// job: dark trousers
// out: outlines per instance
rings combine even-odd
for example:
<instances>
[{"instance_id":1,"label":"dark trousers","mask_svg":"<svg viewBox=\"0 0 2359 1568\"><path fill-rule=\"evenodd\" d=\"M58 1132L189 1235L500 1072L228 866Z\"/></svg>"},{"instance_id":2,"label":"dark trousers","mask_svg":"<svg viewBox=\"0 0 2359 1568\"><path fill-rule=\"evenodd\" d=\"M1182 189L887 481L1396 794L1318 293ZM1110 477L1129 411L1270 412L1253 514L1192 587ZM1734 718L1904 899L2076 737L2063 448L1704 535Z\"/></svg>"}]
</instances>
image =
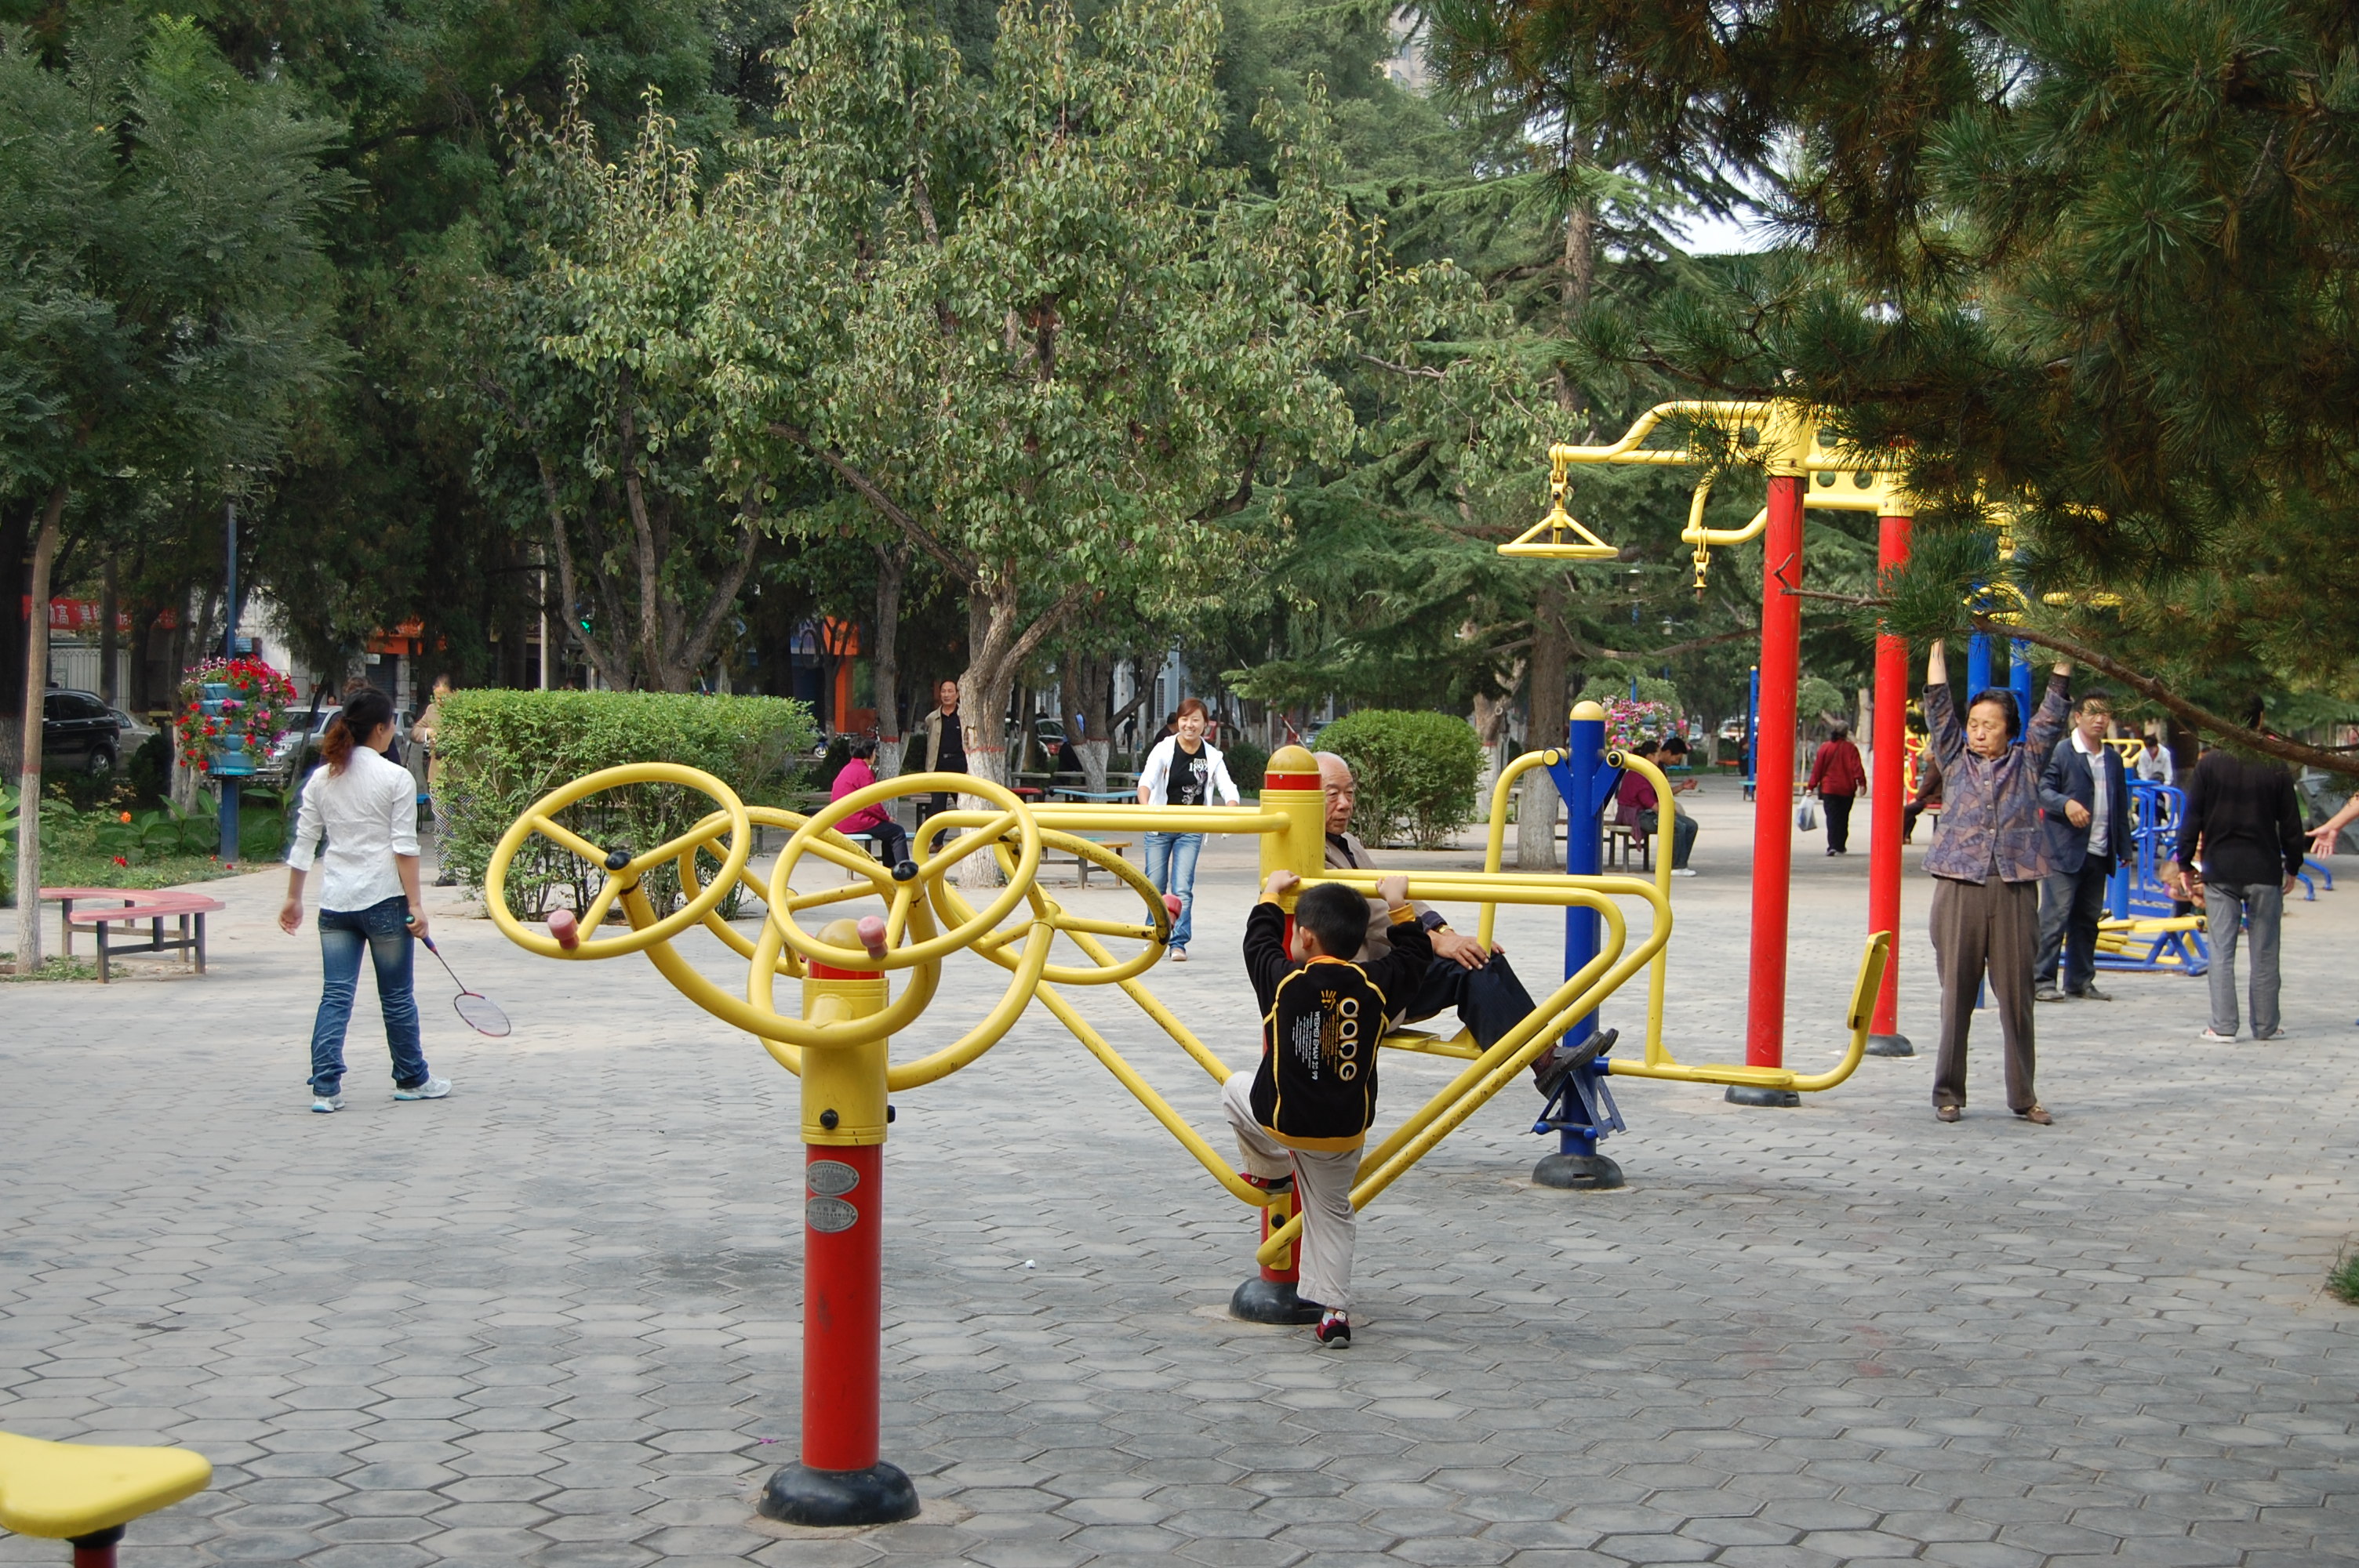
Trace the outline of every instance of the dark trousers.
<instances>
[{"instance_id":1,"label":"dark trousers","mask_svg":"<svg viewBox=\"0 0 2359 1568\"><path fill-rule=\"evenodd\" d=\"M1937 1108L1966 1104L1967 1041L1980 985L1986 973L2003 1033L2006 1097L2010 1110L2024 1111L2038 1103L2034 1087L2035 1052L2032 967L2038 935L2038 883L2005 881L1994 875L1982 883L1935 877L1930 924L1941 987L1940 1041L1931 1102Z\"/></svg>"},{"instance_id":2,"label":"dark trousers","mask_svg":"<svg viewBox=\"0 0 2359 1568\"><path fill-rule=\"evenodd\" d=\"M2038 985L2055 985L2061 964L2062 989L2074 993L2084 992L2093 981L2095 947L2107 890L2116 862L2110 854L2087 856L2079 872L2054 872L2041 881L2039 944L2033 974Z\"/></svg>"},{"instance_id":3,"label":"dark trousers","mask_svg":"<svg viewBox=\"0 0 2359 1568\"><path fill-rule=\"evenodd\" d=\"M1821 799L1824 816L1827 842L1830 851L1837 853L1847 852L1848 835L1851 814L1855 796L1847 795L1822 795Z\"/></svg>"},{"instance_id":4,"label":"dark trousers","mask_svg":"<svg viewBox=\"0 0 2359 1568\"><path fill-rule=\"evenodd\" d=\"M1671 837L1672 870L1686 869L1700 827L1691 816L1681 814L1674 816ZM1654 808L1647 808L1639 814L1639 829L1649 837L1656 835L1659 827L1659 812Z\"/></svg>"},{"instance_id":5,"label":"dark trousers","mask_svg":"<svg viewBox=\"0 0 2359 1568\"><path fill-rule=\"evenodd\" d=\"M1435 957L1416 990L1408 998L1404 1016L1410 1022L1423 1020L1453 1011L1480 1048L1487 1050L1534 1011L1535 1003L1503 954L1495 953L1481 968L1469 970L1454 961Z\"/></svg>"},{"instance_id":6,"label":"dark trousers","mask_svg":"<svg viewBox=\"0 0 2359 1568\"><path fill-rule=\"evenodd\" d=\"M909 843L908 833L894 821L888 819L865 829L872 840L873 852L877 860L888 867L909 858L908 849Z\"/></svg>"}]
</instances>

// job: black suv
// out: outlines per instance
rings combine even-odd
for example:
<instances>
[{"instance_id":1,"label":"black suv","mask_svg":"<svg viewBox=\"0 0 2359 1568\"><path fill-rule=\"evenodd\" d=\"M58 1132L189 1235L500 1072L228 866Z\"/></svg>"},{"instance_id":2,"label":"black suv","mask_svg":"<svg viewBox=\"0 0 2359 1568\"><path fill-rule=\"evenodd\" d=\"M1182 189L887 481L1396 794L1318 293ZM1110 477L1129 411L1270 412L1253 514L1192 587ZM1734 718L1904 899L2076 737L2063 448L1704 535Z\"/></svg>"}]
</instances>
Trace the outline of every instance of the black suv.
<instances>
[{"instance_id":1,"label":"black suv","mask_svg":"<svg viewBox=\"0 0 2359 1568\"><path fill-rule=\"evenodd\" d=\"M84 691L52 688L46 693L42 741L45 762L64 766L78 766L95 773L114 770L119 756L120 724L101 697Z\"/></svg>"}]
</instances>

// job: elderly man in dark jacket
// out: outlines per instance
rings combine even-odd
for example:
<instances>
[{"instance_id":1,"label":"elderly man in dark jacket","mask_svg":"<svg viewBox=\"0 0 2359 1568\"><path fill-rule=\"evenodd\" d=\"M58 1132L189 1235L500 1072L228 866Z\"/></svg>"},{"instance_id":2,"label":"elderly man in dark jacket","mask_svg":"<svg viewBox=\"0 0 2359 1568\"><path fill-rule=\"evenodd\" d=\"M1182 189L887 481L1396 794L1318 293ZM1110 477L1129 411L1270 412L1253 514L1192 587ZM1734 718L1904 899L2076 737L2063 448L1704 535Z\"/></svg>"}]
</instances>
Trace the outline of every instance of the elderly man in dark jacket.
<instances>
[{"instance_id":1,"label":"elderly man in dark jacket","mask_svg":"<svg viewBox=\"0 0 2359 1568\"><path fill-rule=\"evenodd\" d=\"M1986 973L2004 1032L2006 1098L2016 1116L2043 1126L2053 1120L2034 1093L2033 957L2037 936L2037 887L2049 869L2038 791L2039 770L2066 726L2071 664L2060 660L2024 745L2011 745L2016 716L2012 696L2000 689L1974 695L1962 726L1948 687L1944 643L1935 641L1930 654L1924 708L1944 783L1945 807L1924 868L1936 878L1930 929L1941 983L1940 1043L1932 1100L1939 1120L1959 1121L1965 1101L1967 1038L1979 987Z\"/></svg>"},{"instance_id":2,"label":"elderly man in dark jacket","mask_svg":"<svg viewBox=\"0 0 2359 1568\"><path fill-rule=\"evenodd\" d=\"M2108 886L2119 860L2132 852L2127 773L2118 753L2104 741L2113 715L2109 700L2101 694L2085 694L2073 709L2073 728L2051 751L2039 784L2051 871L2041 884L2039 948L2035 967L2036 1000L2046 1003L2073 997L2111 1000L2094 983L2095 945Z\"/></svg>"}]
</instances>

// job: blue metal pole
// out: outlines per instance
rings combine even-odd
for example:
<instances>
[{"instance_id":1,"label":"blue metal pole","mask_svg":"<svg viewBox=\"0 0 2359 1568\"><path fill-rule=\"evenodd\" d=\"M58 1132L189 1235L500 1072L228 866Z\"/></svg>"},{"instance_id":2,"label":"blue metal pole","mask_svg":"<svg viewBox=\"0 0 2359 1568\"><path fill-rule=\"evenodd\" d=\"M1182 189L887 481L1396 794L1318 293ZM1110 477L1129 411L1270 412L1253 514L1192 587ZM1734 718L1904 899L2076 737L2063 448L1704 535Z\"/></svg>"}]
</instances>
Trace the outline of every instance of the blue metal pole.
<instances>
[{"instance_id":1,"label":"blue metal pole","mask_svg":"<svg viewBox=\"0 0 2359 1568\"><path fill-rule=\"evenodd\" d=\"M1602 871L1603 816L1620 778L1621 770L1605 764L1605 719L1603 708L1593 702L1582 702L1572 708L1567 752L1549 769L1567 810L1566 871L1572 876L1595 876ZM1563 972L1568 978L1596 957L1600 945L1601 920L1595 909L1575 907L1567 909ZM1595 1012L1576 1021L1567 1032L1568 1039L1582 1040L1597 1028Z\"/></svg>"},{"instance_id":2,"label":"blue metal pole","mask_svg":"<svg viewBox=\"0 0 2359 1568\"><path fill-rule=\"evenodd\" d=\"M1757 749L1760 689L1760 671L1756 665L1749 674L1747 702L1742 747L1742 776L1748 787L1755 782L1755 760Z\"/></svg>"},{"instance_id":3,"label":"blue metal pole","mask_svg":"<svg viewBox=\"0 0 2359 1568\"><path fill-rule=\"evenodd\" d=\"M1994 657L1991 637L1987 633L1976 633L1972 637L1969 644L1966 701L1971 702L1973 697L1991 687Z\"/></svg>"},{"instance_id":4,"label":"blue metal pole","mask_svg":"<svg viewBox=\"0 0 2359 1568\"><path fill-rule=\"evenodd\" d=\"M2034 665L2030 644L2019 640L2010 639L2010 686L2016 698L2019 720L2026 733L2035 707Z\"/></svg>"}]
</instances>

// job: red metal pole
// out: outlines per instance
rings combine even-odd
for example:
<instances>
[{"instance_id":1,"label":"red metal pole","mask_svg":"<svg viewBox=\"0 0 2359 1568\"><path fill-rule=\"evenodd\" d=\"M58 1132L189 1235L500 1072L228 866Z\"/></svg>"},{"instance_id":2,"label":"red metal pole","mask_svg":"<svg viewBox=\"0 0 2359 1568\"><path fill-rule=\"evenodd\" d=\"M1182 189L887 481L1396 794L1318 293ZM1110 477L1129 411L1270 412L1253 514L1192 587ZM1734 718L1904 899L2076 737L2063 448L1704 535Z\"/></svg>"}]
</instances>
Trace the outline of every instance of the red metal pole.
<instances>
[{"instance_id":1,"label":"red metal pole","mask_svg":"<svg viewBox=\"0 0 2359 1568\"><path fill-rule=\"evenodd\" d=\"M1756 773L1756 816L1746 1060L1749 1066L1781 1067L1793 824L1800 601L1787 592L1803 583L1804 475L1773 475L1768 481L1761 636L1759 732ZM1787 1091L1743 1091L1732 1087L1727 1098L1739 1103L1795 1104L1799 1098Z\"/></svg>"},{"instance_id":2,"label":"red metal pole","mask_svg":"<svg viewBox=\"0 0 2359 1568\"><path fill-rule=\"evenodd\" d=\"M864 1472L878 1463L880 1440L882 1146L831 1147L807 1145L802 1463L817 1470ZM854 1179L847 1185L842 1172L848 1168Z\"/></svg>"},{"instance_id":3,"label":"red metal pole","mask_svg":"<svg viewBox=\"0 0 2359 1568\"><path fill-rule=\"evenodd\" d=\"M1909 1043L1897 1033L1897 989L1905 781L1908 648L1904 638L1879 633L1876 645L1870 826L1869 932L1894 932L1896 940L1874 1007L1870 1049L1879 1054L1913 1055ZM1908 560L1912 518L1885 514L1879 518L1878 576L1904 566Z\"/></svg>"}]
</instances>

